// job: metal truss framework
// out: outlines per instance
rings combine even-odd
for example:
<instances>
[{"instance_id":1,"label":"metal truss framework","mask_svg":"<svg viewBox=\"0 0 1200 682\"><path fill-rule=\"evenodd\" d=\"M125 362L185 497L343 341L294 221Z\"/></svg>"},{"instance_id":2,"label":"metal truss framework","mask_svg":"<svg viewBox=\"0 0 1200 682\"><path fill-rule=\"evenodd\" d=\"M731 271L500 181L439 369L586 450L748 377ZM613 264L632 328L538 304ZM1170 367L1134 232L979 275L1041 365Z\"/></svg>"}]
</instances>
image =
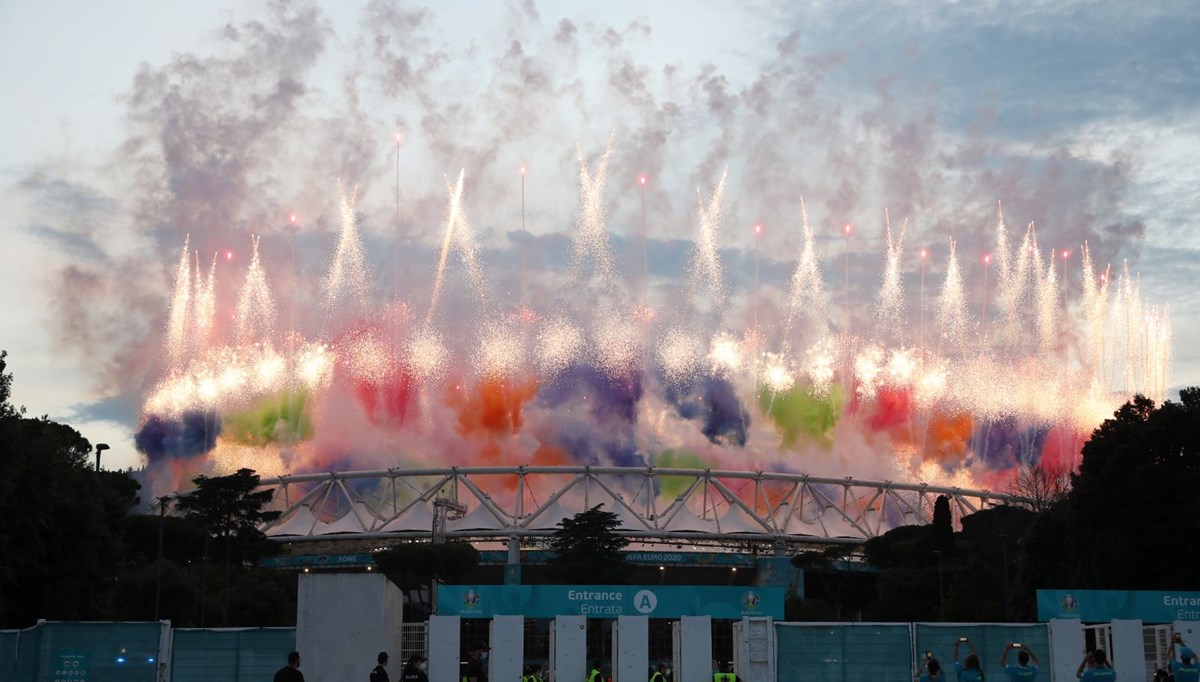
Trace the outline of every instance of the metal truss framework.
<instances>
[{"instance_id":1,"label":"metal truss framework","mask_svg":"<svg viewBox=\"0 0 1200 682\"><path fill-rule=\"evenodd\" d=\"M485 541L537 543L551 535L561 519L602 503L621 519L620 534L639 544L678 544L682 542L717 545L860 544L897 526L930 523L935 497L947 495L955 518L992 506L1023 502L1019 497L1001 493L930 485L765 472L663 468L510 466L407 469L292 475L262 480L262 486L277 488L273 506L283 514L263 530L274 540L292 542L356 539L402 540L429 537L438 522L444 537ZM450 508L450 519L437 516Z\"/></svg>"}]
</instances>

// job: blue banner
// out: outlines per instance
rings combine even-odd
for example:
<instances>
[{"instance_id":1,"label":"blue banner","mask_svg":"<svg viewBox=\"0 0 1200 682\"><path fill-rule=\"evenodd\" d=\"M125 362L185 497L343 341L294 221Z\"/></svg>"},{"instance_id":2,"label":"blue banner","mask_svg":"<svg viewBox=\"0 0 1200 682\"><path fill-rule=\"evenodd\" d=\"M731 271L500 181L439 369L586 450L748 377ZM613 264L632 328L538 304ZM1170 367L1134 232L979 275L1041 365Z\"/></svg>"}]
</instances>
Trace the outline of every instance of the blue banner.
<instances>
[{"instance_id":1,"label":"blue banner","mask_svg":"<svg viewBox=\"0 0 1200 682\"><path fill-rule=\"evenodd\" d=\"M437 615L457 615L470 618L488 618L498 615L522 615L528 618L552 618L559 615L583 615L590 618L614 618L621 615L642 615L653 618L671 618L706 615L716 618L729 619L770 616L779 619L783 618L785 589L778 587L729 586L725 587L654 586L496 585L439 585L437 589Z\"/></svg>"},{"instance_id":2,"label":"blue banner","mask_svg":"<svg viewBox=\"0 0 1200 682\"><path fill-rule=\"evenodd\" d=\"M1105 622L1115 619L1139 619L1146 623L1167 623L1177 620L1200 620L1200 592L1175 592L1096 590L1037 590L1038 619L1042 621L1058 618L1079 619L1084 622Z\"/></svg>"}]
</instances>

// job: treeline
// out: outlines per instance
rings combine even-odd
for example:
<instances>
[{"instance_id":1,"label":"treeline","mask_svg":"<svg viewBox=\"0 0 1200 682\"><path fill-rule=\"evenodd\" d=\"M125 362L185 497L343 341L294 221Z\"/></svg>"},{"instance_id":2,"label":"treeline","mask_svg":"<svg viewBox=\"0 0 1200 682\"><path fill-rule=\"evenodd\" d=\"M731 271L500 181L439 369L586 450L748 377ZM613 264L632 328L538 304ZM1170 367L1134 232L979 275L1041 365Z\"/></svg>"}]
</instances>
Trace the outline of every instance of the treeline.
<instances>
[{"instance_id":1,"label":"treeline","mask_svg":"<svg viewBox=\"0 0 1200 682\"><path fill-rule=\"evenodd\" d=\"M1179 402L1167 401L1159 406L1139 395L1095 429L1083 450L1077 473L1033 468L1021 472L1013 491L1027 500L1022 506L997 507L962 516L961 531L954 532L947 498L938 498L931 525L899 527L867 542L858 557L852 547L801 553L792 562L806 571L806 595L792 595L788 602L788 618L818 620L933 621L1036 621L1036 589L1200 590L1195 548L1200 528L1200 387L1182 389ZM862 559L871 571L853 571Z\"/></svg>"},{"instance_id":2,"label":"treeline","mask_svg":"<svg viewBox=\"0 0 1200 682\"><path fill-rule=\"evenodd\" d=\"M295 624L295 574L255 567L272 546L256 528L271 513L260 511L265 500L255 491L259 478L247 469L226 477L197 479L197 493L184 500L167 500L178 508L164 517L131 513L142 506L140 484L125 472L96 471L91 460L92 445L73 428L42 417L31 417L10 402L12 375L5 372L7 354L0 351L0 628L30 627L38 620L148 620L154 618L157 593L159 617L179 627ZM160 525L163 539L161 574L157 565Z\"/></svg>"}]
</instances>

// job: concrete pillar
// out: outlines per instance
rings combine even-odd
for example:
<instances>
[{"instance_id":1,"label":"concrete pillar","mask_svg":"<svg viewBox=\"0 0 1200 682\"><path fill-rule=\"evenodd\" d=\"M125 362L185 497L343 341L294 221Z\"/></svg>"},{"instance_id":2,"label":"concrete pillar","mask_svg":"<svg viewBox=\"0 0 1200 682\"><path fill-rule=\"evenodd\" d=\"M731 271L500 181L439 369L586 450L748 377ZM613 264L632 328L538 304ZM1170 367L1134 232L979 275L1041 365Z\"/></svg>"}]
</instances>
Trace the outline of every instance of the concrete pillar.
<instances>
[{"instance_id":1,"label":"concrete pillar","mask_svg":"<svg viewBox=\"0 0 1200 682\"><path fill-rule=\"evenodd\" d=\"M402 631L403 593L390 580L378 573L321 573L300 573L298 592L296 642L306 677L316 680L357 679L372 668L379 652L386 651L399 662Z\"/></svg>"},{"instance_id":2,"label":"concrete pillar","mask_svg":"<svg viewBox=\"0 0 1200 682\"><path fill-rule=\"evenodd\" d=\"M430 682L459 682L461 678L461 624L459 616L440 616L434 615L430 617L428 628L428 675Z\"/></svg>"},{"instance_id":3,"label":"concrete pillar","mask_svg":"<svg viewBox=\"0 0 1200 682\"><path fill-rule=\"evenodd\" d=\"M1052 660L1051 679L1057 682L1068 682L1075 679L1075 673L1079 663L1083 659L1085 643L1082 625L1080 619L1050 619L1049 624L1049 633L1051 652L1050 660Z\"/></svg>"},{"instance_id":4,"label":"concrete pillar","mask_svg":"<svg viewBox=\"0 0 1200 682\"><path fill-rule=\"evenodd\" d=\"M521 584L520 543L519 539L515 536L511 536L508 540L507 551L507 560L504 573L504 584Z\"/></svg>"},{"instance_id":5,"label":"concrete pillar","mask_svg":"<svg viewBox=\"0 0 1200 682\"><path fill-rule=\"evenodd\" d=\"M712 668L712 619L708 616L682 616L679 621L677 630L678 634L677 659L674 663L673 679L682 682L711 682L713 673Z\"/></svg>"},{"instance_id":6,"label":"concrete pillar","mask_svg":"<svg viewBox=\"0 0 1200 682\"><path fill-rule=\"evenodd\" d=\"M554 682L581 682L585 679L590 663L586 658L586 618L581 615L561 615L554 618L551 658L550 664Z\"/></svg>"},{"instance_id":7,"label":"concrete pillar","mask_svg":"<svg viewBox=\"0 0 1200 682\"><path fill-rule=\"evenodd\" d=\"M518 682L522 675L524 648L524 617L517 615L495 615L490 624L490 644L488 679L495 682Z\"/></svg>"},{"instance_id":8,"label":"concrete pillar","mask_svg":"<svg viewBox=\"0 0 1200 682\"><path fill-rule=\"evenodd\" d=\"M744 682L775 682L775 632L773 618L744 618L739 622L734 623L735 674Z\"/></svg>"},{"instance_id":9,"label":"concrete pillar","mask_svg":"<svg viewBox=\"0 0 1200 682\"><path fill-rule=\"evenodd\" d=\"M648 618L644 616L622 616L617 617L614 633L616 639L615 660L613 671L614 680L621 682L640 682L644 678L648 679L650 662L648 656ZM570 682L568 679L560 682Z\"/></svg>"},{"instance_id":10,"label":"concrete pillar","mask_svg":"<svg viewBox=\"0 0 1200 682\"><path fill-rule=\"evenodd\" d=\"M1111 620L1112 629L1113 647L1114 651L1108 652L1111 656L1117 682L1145 682L1146 678L1145 659L1145 650L1142 620Z\"/></svg>"}]
</instances>

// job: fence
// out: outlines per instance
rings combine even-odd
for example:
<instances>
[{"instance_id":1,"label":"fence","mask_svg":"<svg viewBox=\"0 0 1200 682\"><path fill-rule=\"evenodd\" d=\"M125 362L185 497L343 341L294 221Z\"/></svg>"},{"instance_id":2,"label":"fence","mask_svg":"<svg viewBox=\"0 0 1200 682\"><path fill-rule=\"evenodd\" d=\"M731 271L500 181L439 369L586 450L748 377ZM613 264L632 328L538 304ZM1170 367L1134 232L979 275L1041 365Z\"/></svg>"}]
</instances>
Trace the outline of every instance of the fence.
<instances>
[{"instance_id":1,"label":"fence","mask_svg":"<svg viewBox=\"0 0 1200 682\"><path fill-rule=\"evenodd\" d=\"M948 669L953 660L954 643L961 637L968 637L978 652L983 669L999 672L999 655L1008 642L1019 642L1031 648L1040 658L1044 669L1050 669L1050 648L1048 627L1043 624L845 624L776 623L777 682L909 682L918 665L918 657L930 650ZM966 645L960 645L960 660L971 651Z\"/></svg>"},{"instance_id":2,"label":"fence","mask_svg":"<svg viewBox=\"0 0 1200 682\"><path fill-rule=\"evenodd\" d=\"M236 682L269 679L285 661L287 653L295 648L295 628L254 628L213 630L171 629L168 622L41 622L37 626L23 630L0 631L0 682L205 682L209 681Z\"/></svg>"},{"instance_id":3,"label":"fence","mask_svg":"<svg viewBox=\"0 0 1200 682\"><path fill-rule=\"evenodd\" d=\"M0 655L0 664L4 665L0 679L22 682L53 682L86 680L90 682L157 682L161 663L160 654L169 625L163 623L72 622L68 623L43 623L25 630L4 632L0 639L5 652Z\"/></svg>"},{"instance_id":4,"label":"fence","mask_svg":"<svg viewBox=\"0 0 1200 682\"><path fill-rule=\"evenodd\" d=\"M217 630L201 629L174 629L171 650L171 682L246 682L270 679L285 661L287 653L296 648L296 628L246 628Z\"/></svg>"}]
</instances>

